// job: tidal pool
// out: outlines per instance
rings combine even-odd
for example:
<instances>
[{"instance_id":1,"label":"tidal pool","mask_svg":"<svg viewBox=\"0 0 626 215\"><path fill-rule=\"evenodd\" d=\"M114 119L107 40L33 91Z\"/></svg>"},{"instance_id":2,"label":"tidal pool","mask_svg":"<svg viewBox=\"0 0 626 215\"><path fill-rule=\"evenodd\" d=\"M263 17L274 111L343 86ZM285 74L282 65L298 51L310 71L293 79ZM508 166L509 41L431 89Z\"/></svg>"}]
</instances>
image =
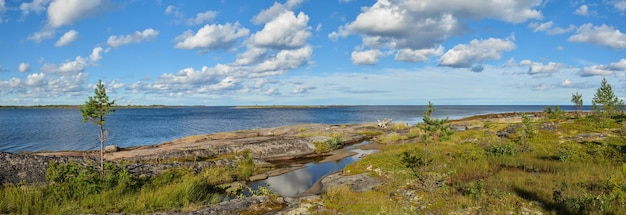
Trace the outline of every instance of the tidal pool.
<instances>
[{"instance_id":1,"label":"tidal pool","mask_svg":"<svg viewBox=\"0 0 626 215\"><path fill-rule=\"evenodd\" d=\"M256 190L260 186L269 186L274 191L283 196L292 196L303 192L309 189L317 180L330 173L344 169L346 165L354 162L360 160L362 156L374 153L378 150L363 150L354 148L355 146L370 143L364 140L364 142L354 145L346 147L351 152L358 153L350 157L347 157L337 161L320 163L313 162L305 164L303 168L277 176L270 177L264 180L254 182L250 184L251 188Z\"/></svg>"}]
</instances>

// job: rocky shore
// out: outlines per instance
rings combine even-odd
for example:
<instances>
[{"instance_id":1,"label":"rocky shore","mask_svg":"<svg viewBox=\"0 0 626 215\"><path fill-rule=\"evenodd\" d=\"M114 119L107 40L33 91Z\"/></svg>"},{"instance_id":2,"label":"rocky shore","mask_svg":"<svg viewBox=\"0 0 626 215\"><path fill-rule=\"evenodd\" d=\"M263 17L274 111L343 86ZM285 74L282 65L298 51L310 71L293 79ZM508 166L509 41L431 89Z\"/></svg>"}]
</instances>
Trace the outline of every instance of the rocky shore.
<instances>
[{"instance_id":1,"label":"rocky shore","mask_svg":"<svg viewBox=\"0 0 626 215\"><path fill-rule=\"evenodd\" d=\"M389 132L389 129L383 129L372 123L368 124L336 125L314 124L295 125L281 127L200 135L187 137L155 145L119 149L115 148L105 154L105 161L119 163L126 165L130 172L137 177L153 176L170 168L183 167L190 168L198 172L204 168L216 166L232 166L236 165L232 158L223 156L248 151L254 155L255 166L264 168L270 171L251 177L254 180L259 180L295 169L294 167L288 168L279 168L278 163L286 163L301 159L319 157L326 157L326 161L338 160L353 155L347 150L338 150L328 153L317 153L314 143L327 141L333 134L341 134L343 145L350 145L373 138L367 134ZM24 153L18 154L4 153L0 152L0 184L19 184L46 183L45 174L49 163L53 161L58 162L68 162L72 160L79 162L95 162L96 152L67 152ZM356 192L365 191L382 183L376 179L363 174L357 175L345 176L340 172L335 172L324 177L317 182L306 192L290 197L285 197L284 201L288 206L280 214L298 214L305 206L301 204L301 199L315 198L330 187L337 186L347 186ZM251 197L222 203L189 214L218 213L231 212L246 205L254 204L267 200L257 197ZM506 114L495 114L471 117L470 120L511 120L520 116L516 112ZM472 124L464 120L454 120L452 128L459 131L471 129Z\"/></svg>"}]
</instances>

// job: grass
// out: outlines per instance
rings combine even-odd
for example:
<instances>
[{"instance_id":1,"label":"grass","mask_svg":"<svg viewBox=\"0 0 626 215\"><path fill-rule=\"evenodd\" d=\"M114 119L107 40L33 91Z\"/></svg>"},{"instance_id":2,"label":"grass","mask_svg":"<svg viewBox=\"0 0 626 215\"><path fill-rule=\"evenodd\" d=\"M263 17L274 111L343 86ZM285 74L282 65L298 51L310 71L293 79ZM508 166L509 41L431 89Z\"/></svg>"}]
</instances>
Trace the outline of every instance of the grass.
<instances>
[{"instance_id":1,"label":"grass","mask_svg":"<svg viewBox=\"0 0 626 215\"><path fill-rule=\"evenodd\" d=\"M446 214L450 213L465 214L515 214L526 213L563 214L626 214L626 130L626 126L614 121L599 122L591 117L584 117L572 120L551 118L547 119L534 119L534 128L540 128L543 122L556 124L554 130L538 130L537 136L527 139L525 145L516 141L516 134L506 139L496 136L496 132L510 126L509 122L487 122L478 128L453 134L451 140L425 145L414 140L402 141L407 133L398 132L379 136L376 140L388 143L380 151L346 167L344 173L351 174L368 173L374 177L379 177L384 184L366 193L355 193L344 187L332 188L321 198L326 208L320 212L328 214L384 213L391 214ZM422 179L418 179L402 160L402 153L417 150L427 151L432 162L426 167L420 167ZM581 142L573 140L580 134L603 133L608 137ZM404 141L408 144L392 144ZM479 125L483 121L471 122Z\"/></svg>"},{"instance_id":2,"label":"grass","mask_svg":"<svg viewBox=\"0 0 626 215\"><path fill-rule=\"evenodd\" d=\"M0 188L0 214L8 213L13 214L86 214L121 213L146 213L162 211L191 211L231 198L242 197L241 193L227 191L231 187L223 185L237 180L245 181L255 170L251 154L247 152L240 154L236 167L213 167L205 169L198 173L186 168L179 168L169 169L152 178L135 178L123 167L108 162L102 175L94 164L86 165L74 162L66 163L51 163L46 174L49 184L45 185L5 185ZM281 204L271 202L267 202L275 207ZM258 193L263 196L269 192Z\"/></svg>"}]
</instances>

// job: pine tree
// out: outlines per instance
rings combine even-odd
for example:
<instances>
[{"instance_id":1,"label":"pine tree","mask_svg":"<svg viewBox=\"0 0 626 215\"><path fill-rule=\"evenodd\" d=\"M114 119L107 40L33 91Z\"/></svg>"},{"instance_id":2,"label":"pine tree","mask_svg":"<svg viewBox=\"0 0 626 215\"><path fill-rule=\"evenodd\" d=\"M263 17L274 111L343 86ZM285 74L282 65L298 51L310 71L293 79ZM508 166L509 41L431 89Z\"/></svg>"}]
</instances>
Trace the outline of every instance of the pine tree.
<instances>
[{"instance_id":1,"label":"pine tree","mask_svg":"<svg viewBox=\"0 0 626 215\"><path fill-rule=\"evenodd\" d=\"M574 94L572 94L572 98L571 101L576 107L576 114L579 115L579 113L582 109L583 104L582 95L577 92Z\"/></svg>"},{"instance_id":2,"label":"pine tree","mask_svg":"<svg viewBox=\"0 0 626 215\"><path fill-rule=\"evenodd\" d=\"M611 85L607 82L606 78L603 78L601 85L597 90L592 101L592 106L596 112L603 112L605 116L611 116L615 113L616 106L620 104L620 102L613 92ZM601 109L597 106L601 104Z\"/></svg>"},{"instance_id":3,"label":"pine tree","mask_svg":"<svg viewBox=\"0 0 626 215\"><path fill-rule=\"evenodd\" d=\"M101 171L104 171L104 163L103 159L104 153L104 143L108 135L104 127L107 118L106 116L116 111L112 107L115 101L113 100L109 101L109 97L107 96L105 87L100 79L94 90L94 96L89 96L87 101L80 109L81 114L84 122L90 121L99 126L100 153L100 167Z\"/></svg>"}]
</instances>

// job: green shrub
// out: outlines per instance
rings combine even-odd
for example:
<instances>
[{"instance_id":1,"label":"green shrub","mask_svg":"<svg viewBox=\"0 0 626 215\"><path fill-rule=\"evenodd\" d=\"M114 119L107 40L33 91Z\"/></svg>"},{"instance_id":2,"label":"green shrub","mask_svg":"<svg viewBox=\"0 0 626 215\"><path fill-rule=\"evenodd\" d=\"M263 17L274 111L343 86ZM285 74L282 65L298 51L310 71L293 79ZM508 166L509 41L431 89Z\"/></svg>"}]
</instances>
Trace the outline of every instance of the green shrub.
<instances>
[{"instance_id":1,"label":"green shrub","mask_svg":"<svg viewBox=\"0 0 626 215\"><path fill-rule=\"evenodd\" d=\"M515 145L511 143L499 143L497 144L491 145L485 148L485 150L489 155L498 156L504 156L508 155L511 156L516 154L517 150Z\"/></svg>"},{"instance_id":2,"label":"green shrub","mask_svg":"<svg viewBox=\"0 0 626 215\"><path fill-rule=\"evenodd\" d=\"M315 147L315 151L318 153L324 153L332 151L340 148L343 147L343 135L340 133L335 133L330 135L330 136L326 141L322 142L317 142L319 141L313 142L313 143Z\"/></svg>"}]
</instances>

